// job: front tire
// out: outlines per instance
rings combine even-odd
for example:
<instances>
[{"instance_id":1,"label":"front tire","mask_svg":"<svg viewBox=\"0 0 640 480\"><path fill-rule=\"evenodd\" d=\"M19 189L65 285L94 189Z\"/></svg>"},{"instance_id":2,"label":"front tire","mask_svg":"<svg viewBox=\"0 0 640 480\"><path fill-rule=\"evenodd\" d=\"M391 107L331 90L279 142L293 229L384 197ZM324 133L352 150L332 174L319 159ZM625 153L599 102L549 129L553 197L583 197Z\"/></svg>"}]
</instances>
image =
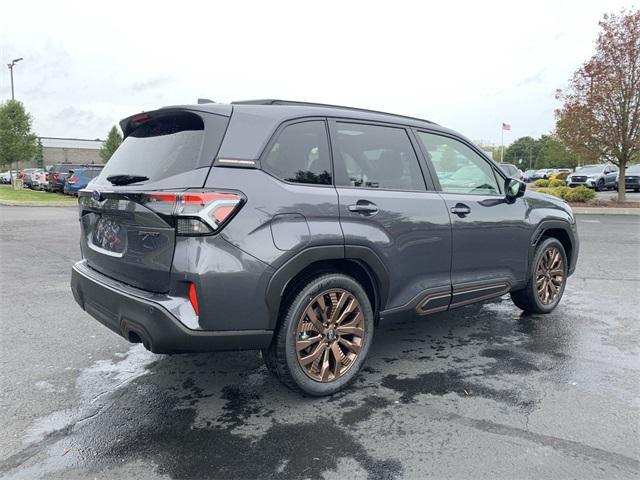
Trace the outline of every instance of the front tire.
<instances>
[{"instance_id":1,"label":"front tire","mask_svg":"<svg viewBox=\"0 0 640 480\"><path fill-rule=\"evenodd\" d=\"M601 191L604 189L605 185L605 183L603 179L601 179L596 183L595 190L597 192Z\"/></svg>"},{"instance_id":2,"label":"front tire","mask_svg":"<svg viewBox=\"0 0 640 480\"><path fill-rule=\"evenodd\" d=\"M287 387L311 396L327 396L342 390L354 379L364 362L373 339L374 315L368 296L360 284L352 278L343 274L333 273L319 276L301 284L291 302L283 311L271 344L262 354L267 367Z\"/></svg>"},{"instance_id":3,"label":"front tire","mask_svg":"<svg viewBox=\"0 0 640 480\"><path fill-rule=\"evenodd\" d=\"M544 314L549 313L555 309L562 297L566 284L568 269L567 257L562 243L554 238L547 238L538 245L534 256L527 286L523 289L511 293L512 300L516 306L528 313Z\"/></svg>"}]
</instances>

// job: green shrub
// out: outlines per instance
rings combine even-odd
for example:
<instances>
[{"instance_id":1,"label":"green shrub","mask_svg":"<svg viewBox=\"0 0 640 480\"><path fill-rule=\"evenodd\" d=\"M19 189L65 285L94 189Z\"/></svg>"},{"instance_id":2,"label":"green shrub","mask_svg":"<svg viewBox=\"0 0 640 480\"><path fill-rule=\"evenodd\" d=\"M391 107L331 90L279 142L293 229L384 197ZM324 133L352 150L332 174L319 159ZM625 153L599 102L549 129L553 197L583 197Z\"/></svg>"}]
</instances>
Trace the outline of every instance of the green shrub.
<instances>
[{"instance_id":1,"label":"green shrub","mask_svg":"<svg viewBox=\"0 0 640 480\"><path fill-rule=\"evenodd\" d=\"M588 188L584 186L579 186L572 189L566 194L565 199L570 202L587 202L593 200L596 196L595 191Z\"/></svg>"},{"instance_id":2,"label":"green shrub","mask_svg":"<svg viewBox=\"0 0 640 480\"><path fill-rule=\"evenodd\" d=\"M533 185L538 188L545 188L549 186L549 181L545 179L539 179L535 181Z\"/></svg>"},{"instance_id":3,"label":"green shrub","mask_svg":"<svg viewBox=\"0 0 640 480\"><path fill-rule=\"evenodd\" d=\"M566 182L564 180L558 179L554 179L549 182L549 187L561 187L566 186Z\"/></svg>"},{"instance_id":4,"label":"green shrub","mask_svg":"<svg viewBox=\"0 0 640 480\"><path fill-rule=\"evenodd\" d=\"M538 193L543 193L555 196L566 200L568 195L573 192L572 188L564 186L554 187L542 188L538 189Z\"/></svg>"}]
</instances>

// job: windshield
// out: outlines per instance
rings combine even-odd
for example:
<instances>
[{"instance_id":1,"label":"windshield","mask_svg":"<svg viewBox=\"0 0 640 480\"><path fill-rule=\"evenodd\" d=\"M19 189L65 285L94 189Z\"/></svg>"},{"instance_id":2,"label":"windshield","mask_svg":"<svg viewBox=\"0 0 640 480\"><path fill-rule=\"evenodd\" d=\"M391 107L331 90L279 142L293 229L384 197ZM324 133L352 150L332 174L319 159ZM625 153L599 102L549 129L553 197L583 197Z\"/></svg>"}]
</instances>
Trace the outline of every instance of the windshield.
<instances>
[{"instance_id":1,"label":"windshield","mask_svg":"<svg viewBox=\"0 0 640 480\"><path fill-rule=\"evenodd\" d=\"M144 180L155 181L195 169L197 167L204 135L204 125L202 119L195 114L187 112L179 112L150 119L131 132L116 151L103 169L96 181L101 184L112 184L107 178L112 177L130 176L144 178Z\"/></svg>"},{"instance_id":2,"label":"windshield","mask_svg":"<svg viewBox=\"0 0 640 480\"><path fill-rule=\"evenodd\" d=\"M626 172L629 173L637 174L640 173L640 164L635 164L627 167Z\"/></svg>"},{"instance_id":3,"label":"windshield","mask_svg":"<svg viewBox=\"0 0 640 480\"><path fill-rule=\"evenodd\" d=\"M584 174L595 173L601 173L603 169L603 165L586 165L588 166L578 167L576 169L576 173Z\"/></svg>"}]
</instances>

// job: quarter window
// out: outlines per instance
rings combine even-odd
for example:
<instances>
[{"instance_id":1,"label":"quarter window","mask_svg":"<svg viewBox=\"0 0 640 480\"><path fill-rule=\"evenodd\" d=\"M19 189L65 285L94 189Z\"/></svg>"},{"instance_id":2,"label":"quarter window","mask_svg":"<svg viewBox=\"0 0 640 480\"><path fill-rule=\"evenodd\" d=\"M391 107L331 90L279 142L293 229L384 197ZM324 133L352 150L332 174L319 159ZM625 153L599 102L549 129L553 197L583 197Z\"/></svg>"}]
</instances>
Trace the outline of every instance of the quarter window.
<instances>
[{"instance_id":1,"label":"quarter window","mask_svg":"<svg viewBox=\"0 0 640 480\"><path fill-rule=\"evenodd\" d=\"M330 185L332 181L331 168L325 121L309 121L289 125L284 128L270 150L262 166L270 173L283 180L296 183Z\"/></svg>"},{"instance_id":2,"label":"quarter window","mask_svg":"<svg viewBox=\"0 0 640 480\"><path fill-rule=\"evenodd\" d=\"M463 143L448 137L422 132L417 132L418 137L426 150L434 167L443 192L488 195L499 195L502 191L497 180L494 170L485 159Z\"/></svg>"},{"instance_id":3,"label":"quarter window","mask_svg":"<svg viewBox=\"0 0 640 480\"><path fill-rule=\"evenodd\" d=\"M336 170L337 184L350 187L373 188L400 190L426 190L425 184L417 158L406 131L400 128L338 122L336 126L337 136L335 143L336 151L334 162Z\"/></svg>"}]
</instances>

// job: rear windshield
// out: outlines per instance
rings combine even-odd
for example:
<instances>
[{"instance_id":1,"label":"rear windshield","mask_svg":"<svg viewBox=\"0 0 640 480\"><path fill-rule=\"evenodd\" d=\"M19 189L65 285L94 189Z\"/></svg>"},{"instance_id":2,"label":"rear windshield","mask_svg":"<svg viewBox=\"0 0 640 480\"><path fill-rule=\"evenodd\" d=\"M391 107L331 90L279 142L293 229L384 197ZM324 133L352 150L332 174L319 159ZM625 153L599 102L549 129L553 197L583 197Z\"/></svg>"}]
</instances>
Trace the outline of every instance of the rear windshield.
<instances>
[{"instance_id":1,"label":"rear windshield","mask_svg":"<svg viewBox=\"0 0 640 480\"><path fill-rule=\"evenodd\" d=\"M130 133L113 155L103 169L98 179L98 183L109 184L107 177L114 175L132 175L148 177L148 181L155 181L176 175L197 168L204 136L204 125L202 120L198 115L187 112L165 114L152 118L136 128Z\"/></svg>"},{"instance_id":2,"label":"rear windshield","mask_svg":"<svg viewBox=\"0 0 640 480\"><path fill-rule=\"evenodd\" d=\"M71 172L72 174L77 175L81 175L90 178L94 178L100 174L102 170L103 169L99 169L95 168L91 169L81 168L83 169L78 169Z\"/></svg>"}]
</instances>

